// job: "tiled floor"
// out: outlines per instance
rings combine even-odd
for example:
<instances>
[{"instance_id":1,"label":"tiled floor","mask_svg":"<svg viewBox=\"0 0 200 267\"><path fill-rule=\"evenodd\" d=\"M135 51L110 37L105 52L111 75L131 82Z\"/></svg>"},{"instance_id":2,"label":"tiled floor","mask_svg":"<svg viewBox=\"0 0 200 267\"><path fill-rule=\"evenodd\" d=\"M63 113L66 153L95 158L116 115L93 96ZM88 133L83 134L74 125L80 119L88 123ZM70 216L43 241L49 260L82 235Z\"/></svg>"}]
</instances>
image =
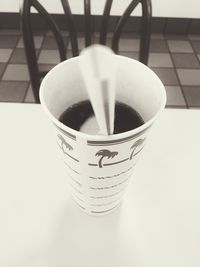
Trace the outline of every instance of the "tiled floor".
<instances>
[{"instance_id":1,"label":"tiled floor","mask_svg":"<svg viewBox=\"0 0 200 267\"><path fill-rule=\"evenodd\" d=\"M149 60L149 66L161 79L165 86L167 94L167 107L182 108L200 108L200 35L172 35L152 34L151 40ZM29 79L29 75L25 57L22 38L19 32L14 30L0 30L0 102L24 102L33 103L34 100ZM49 70L60 61L55 40L50 32L37 32L34 39L37 51L38 61L41 70ZM132 37L127 34L120 42L119 50L122 55L136 59L138 58L139 40L137 36ZM68 46L67 57L71 57L70 45L65 31L63 35ZM84 42L83 37L79 36L80 49L84 48ZM95 33L93 41L97 42L97 37ZM110 38L107 43L110 44Z\"/></svg>"}]
</instances>

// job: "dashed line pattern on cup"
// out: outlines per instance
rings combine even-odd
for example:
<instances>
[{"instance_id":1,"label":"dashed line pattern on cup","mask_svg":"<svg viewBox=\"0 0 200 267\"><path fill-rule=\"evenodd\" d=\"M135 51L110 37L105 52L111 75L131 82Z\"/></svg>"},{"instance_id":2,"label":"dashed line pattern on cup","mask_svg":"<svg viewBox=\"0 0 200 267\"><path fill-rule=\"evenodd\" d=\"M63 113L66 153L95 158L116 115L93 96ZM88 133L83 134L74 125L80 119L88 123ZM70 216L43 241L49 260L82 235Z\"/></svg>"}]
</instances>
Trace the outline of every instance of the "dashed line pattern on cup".
<instances>
[{"instance_id":1,"label":"dashed line pattern on cup","mask_svg":"<svg viewBox=\"0 0 200 267\"><path fill-rule=\"evenodd\" d=\"M101 196L90 196L90 198L95 199L100 199L109 198L117 195L124 192L125 188L123 188L123 189L119 191L109 195Z\"/></svg>"},{"instance_id":2,"label":"dashed line pattern on cup","mask_svg":"<svg viewBox=\"0 0 200 267\"><path fill-rule=\"evenodd\" d=\"M95 190L100 190L111 189L121 185L128 181L130 177L128 178L127 178L123 181L117 184L111 186L99 187L90 187L90 189Z\"/></svg>"},{"instance_id":3,"label":"dashed line pattern on cup","mask_svg":"<svg viewBox=\"0 0 200 267\"><path fill-rule=\"evenodd\" d=\"M95 177L91 176L88 178L95 179L108 179L120 176L121 175L126 173L134 167L130 167L130 168L120 173L110 176Z\"/></svg>"}]
</instances>

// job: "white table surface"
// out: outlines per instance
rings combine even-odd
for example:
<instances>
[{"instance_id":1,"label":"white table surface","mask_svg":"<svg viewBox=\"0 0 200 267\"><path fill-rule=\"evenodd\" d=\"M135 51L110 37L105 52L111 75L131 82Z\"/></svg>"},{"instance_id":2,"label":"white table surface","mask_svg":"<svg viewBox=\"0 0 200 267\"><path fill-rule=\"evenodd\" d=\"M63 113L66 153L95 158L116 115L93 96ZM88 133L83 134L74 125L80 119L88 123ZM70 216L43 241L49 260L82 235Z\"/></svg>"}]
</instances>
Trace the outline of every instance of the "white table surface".
<instances>
[{"instance_id":1,"label":"white table surface","mask_svg":"<svg viewBox=\"0 0 200 267\"><path fill-rule=\"evenodd\" d=\"M2 104L0 106L0 249L0 267L7 267L65 267L136 267L200 267L200 110L179 110L171 109L165 110L151 131L149 139L130 183L121 207L110 215L102 217L91 217L79 210L69 197L66 180L65 168L60 158L54 138L52 127L39 105L23 104Z\"/></svg>"}]
</instances>

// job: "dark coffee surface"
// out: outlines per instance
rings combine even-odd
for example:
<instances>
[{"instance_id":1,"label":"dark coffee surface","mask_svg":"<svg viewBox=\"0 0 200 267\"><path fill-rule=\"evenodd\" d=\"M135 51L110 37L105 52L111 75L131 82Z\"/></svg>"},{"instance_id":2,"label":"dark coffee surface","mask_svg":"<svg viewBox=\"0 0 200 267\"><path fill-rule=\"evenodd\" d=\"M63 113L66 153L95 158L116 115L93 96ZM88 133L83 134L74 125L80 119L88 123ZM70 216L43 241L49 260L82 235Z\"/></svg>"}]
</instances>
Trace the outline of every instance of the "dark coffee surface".
<instances>
[{"instance_id":1,"label":"dark coffee surface","mask_svg":"<svg viewBox=\"0 0 200 267\"><path fill-rule=\"evenodd\" d=\"M144 122L141 116L134 109L129 106L125 104L120 102L116 102L115 107L115 115L114 130L114 134L116 134L128 131L136 128L144 124ZM59 119L62 123L71 128L75 130L79 131L84 122L90 117L94 115L94 113L93 109L89 100L86 100L73 105L64 111L61 115Z\"/></svg>"}]
</instances>

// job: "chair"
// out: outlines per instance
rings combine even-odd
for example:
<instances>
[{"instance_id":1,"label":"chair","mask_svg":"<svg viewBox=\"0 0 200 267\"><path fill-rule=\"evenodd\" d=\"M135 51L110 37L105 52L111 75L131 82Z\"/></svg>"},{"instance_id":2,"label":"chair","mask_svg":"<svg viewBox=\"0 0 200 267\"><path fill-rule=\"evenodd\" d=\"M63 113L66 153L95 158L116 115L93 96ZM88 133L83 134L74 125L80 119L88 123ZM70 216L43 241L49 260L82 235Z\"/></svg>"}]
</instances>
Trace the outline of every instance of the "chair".
<instances>
[{"instance_id":1,"label":"chair","mask_svg":"<svg viewBox=\"0 0 200 267\"><path fill-rule=\"evenodd\" d=\"M23 0L20 9L21 27L23 38L26 57L33 91L36 103L39 103L39 89L41 80L47 73L39 71L33 37L31 18L31 7L34 7L38 12L43 17L54 36L58 47L60 57L60 61L66 60L66 49L63 38L59 29L52 17L37 0ZM140 40L139 61L147 65L149 50L150 38L151 16L152 15L151 0L133 0L127 7L117 23L113 33L111 47L117 55L119 48L119 43L122 31L130 15L139 3L141 3L142 9L142 19L140 35ZM72 12L68 0L61 0L62 6L65 14L65 18L68 28L72 52L72 56L79 56L79 50L77 38L77 33ZM113 0L106 0L102 17L102 20L99 35L99 43L104 45L106 44L109 21L111 7L112 7ZM92 44L91 16L91 9L90 0L84 0L85 40L85 46L88 46Z\"/></svg>"}]
</instances>

